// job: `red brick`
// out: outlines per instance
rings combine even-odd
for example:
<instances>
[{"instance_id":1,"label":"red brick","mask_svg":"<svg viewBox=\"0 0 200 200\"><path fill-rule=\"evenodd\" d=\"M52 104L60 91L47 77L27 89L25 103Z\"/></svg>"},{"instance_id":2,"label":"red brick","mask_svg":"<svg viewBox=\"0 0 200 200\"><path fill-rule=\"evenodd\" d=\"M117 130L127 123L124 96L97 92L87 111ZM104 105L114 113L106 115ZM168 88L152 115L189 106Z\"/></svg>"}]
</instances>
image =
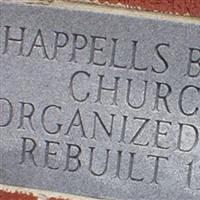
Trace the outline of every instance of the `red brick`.
<instances>
[{"instance_id":1,"label":"red brick","mask_svg":"<svg viewBox=\"0 0 200 200\"><path fill-rule=\"evenodd\" d=\"M106 2L111 4L115 4L120 3L129 7L140 8L143 10L148 11L157 11L165 13L169 13L183 15L189 15L195 17L200 17L200 0L98 0L100 4L101 3L105 3Z\"/></svg>"}]
</instances>

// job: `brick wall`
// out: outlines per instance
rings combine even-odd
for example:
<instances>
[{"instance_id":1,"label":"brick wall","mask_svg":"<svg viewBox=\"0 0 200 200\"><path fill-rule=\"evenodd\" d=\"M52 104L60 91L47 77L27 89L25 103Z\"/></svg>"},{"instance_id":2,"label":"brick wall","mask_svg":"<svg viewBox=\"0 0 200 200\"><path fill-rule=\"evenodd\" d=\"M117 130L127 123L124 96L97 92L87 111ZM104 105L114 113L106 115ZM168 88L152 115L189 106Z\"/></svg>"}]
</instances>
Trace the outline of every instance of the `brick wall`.
<instances>
[{"instance_id":1,"label":"brick wall","mask_svg":"<svg viewBox=\"0 0 200 200\"><path fill-rule=\"evenodd\" d=\"M126 6L126 7L138 9L146 11L153 11L171 14L186 15L196 17L200 17L200 0L97 0L100 3L107 3L113 5L119 5ZM95 2L96 0L91 0L89 1ZM86 0L82 0L84 1Z\"/></svg>"},{"instance_id":2,"label":"brick wall","mask_svg":"<svg viewBox=\"0 0 200 200\"><path fill-rule=\"evenodd\" d=\"M147 11L153 11L165 13L184 15L186 15L200 18L200 0L75 0L77 1L96 3L105 4L116 5L123 6L131 8L136 9ZM5 186L1 186L0 189L0 200L81 200L86 199L88 200L88 198L77 197L68 195L64 196L60 196L57 194L52 194L42 191L37 191L21 189L13 187ZM50 3L54 1L52 0L25 0L24 1L28 2L46 3L44 2ZM64 1L68 1L66 0L61 0ZM41 193L42 195L39 194ZM50 197L53 196L55 197Z\"/></svg>"}]
</instances>

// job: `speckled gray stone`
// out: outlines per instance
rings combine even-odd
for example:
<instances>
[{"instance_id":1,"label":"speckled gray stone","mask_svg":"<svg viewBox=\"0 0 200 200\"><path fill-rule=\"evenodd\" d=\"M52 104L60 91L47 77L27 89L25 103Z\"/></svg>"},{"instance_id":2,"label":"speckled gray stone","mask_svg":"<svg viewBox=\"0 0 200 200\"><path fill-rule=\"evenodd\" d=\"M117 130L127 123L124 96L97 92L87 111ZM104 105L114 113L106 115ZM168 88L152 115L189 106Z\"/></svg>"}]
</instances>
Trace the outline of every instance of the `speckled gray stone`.
<instances>
[{"instance_id":1,"label":"speckled gray stone","mask_svg":"<svg viewBox=\"0 0 200 200\"><path fill-rule=\"evenodd\" d=\"M200 145L199 140L200 124L200 23L180 20L150 18L133 14L113 13L93 11L94 6L88 7L87 11L70 6L65 8L16 4L9 4L4 2L0 4L0 158L0 183L11 185L43 189L59 192L75 194L91 197L124 200L200 200Z\"/></svg>"}]
</instances>

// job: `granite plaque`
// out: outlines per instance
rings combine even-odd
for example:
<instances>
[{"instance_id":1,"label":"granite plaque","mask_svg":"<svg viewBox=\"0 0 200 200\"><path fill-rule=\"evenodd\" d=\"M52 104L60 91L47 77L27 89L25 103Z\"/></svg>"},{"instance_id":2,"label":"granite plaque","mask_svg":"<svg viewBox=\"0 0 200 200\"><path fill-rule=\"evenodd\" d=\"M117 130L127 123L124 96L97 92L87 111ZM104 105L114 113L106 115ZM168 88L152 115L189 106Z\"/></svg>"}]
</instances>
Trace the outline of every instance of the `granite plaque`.
<instances>
[{"instance_id":1,"label":"granite plaque","mask_svg":"<svg viewBox=\"0 0 200 200\"><path fill-rule=\"evenodd\" d=\"M17 4L0 3L0 162L0 183L11 185L45 189L53 191L107 199L132 200L199 200L200 196L200 63L200 25L199 21L162 19L154 17L140 16L116 11L111 14L103 9L95 10L93 6L82 9L70 4L64 8L60 6L36 6Z\"/></svg>"}]
</instances>

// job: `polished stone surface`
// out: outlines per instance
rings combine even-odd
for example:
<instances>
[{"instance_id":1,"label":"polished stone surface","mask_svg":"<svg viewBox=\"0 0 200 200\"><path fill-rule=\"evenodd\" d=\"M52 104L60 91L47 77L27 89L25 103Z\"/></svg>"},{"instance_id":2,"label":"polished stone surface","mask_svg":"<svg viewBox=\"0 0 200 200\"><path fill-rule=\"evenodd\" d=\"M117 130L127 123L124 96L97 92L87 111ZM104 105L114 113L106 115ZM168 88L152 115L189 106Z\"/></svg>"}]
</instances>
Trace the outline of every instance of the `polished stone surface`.
<instances>
[{"instance_id":1,"label":"polished stone surface","mask_svg":"<svg viewBox=\"0 0 200 200\"><path fill-rule=\"evenodd\" d=\"M126 200L180 200L198 200L200 196L199 190L200 186L200 145L199 141L200 123L200 23L186 20L187 22L132 15L124 15L117 12L111 14L102 11L94 12L94 7L90 5L86 11L71 6L64 8L60 7L13 5L1 3L0 8L1 17L0 26L0 161L0 183L4 184L44 189L60 192L99 198Z\"/></svg>"}]
</instances>

